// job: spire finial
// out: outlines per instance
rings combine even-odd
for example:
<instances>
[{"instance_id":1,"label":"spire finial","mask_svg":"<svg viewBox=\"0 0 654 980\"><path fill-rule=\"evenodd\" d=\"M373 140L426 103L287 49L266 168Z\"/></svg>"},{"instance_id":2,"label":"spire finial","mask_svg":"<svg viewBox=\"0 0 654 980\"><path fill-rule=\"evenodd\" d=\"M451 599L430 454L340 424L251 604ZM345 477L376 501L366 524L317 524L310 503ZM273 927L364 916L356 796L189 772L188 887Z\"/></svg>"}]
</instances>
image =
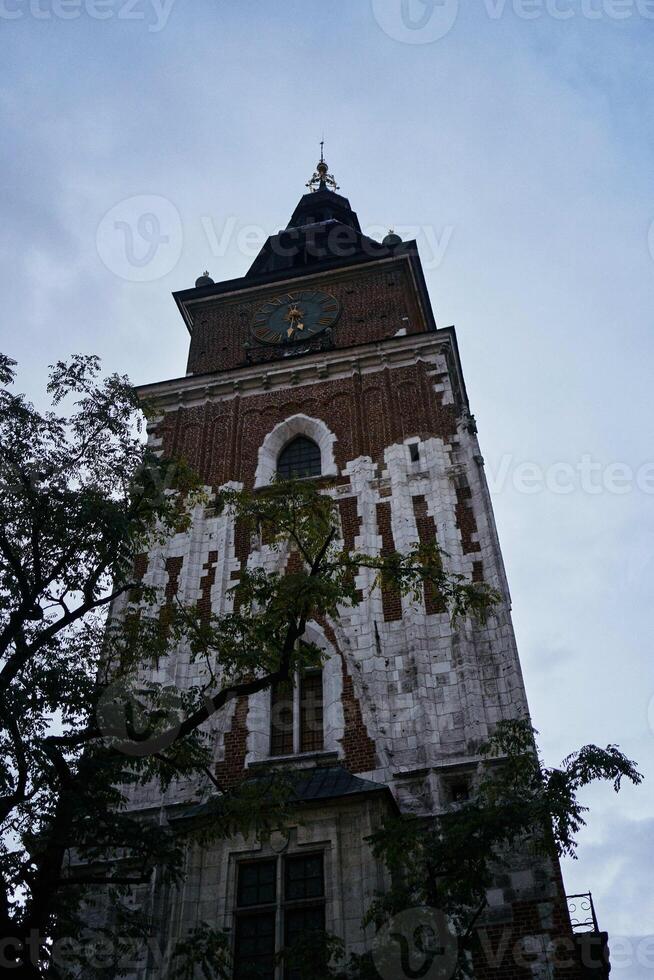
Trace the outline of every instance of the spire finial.
<instances>
[{"instance_id":1,"label":"spire finial","mask_svg":"<svg viewBox=\"0 0 654 980\"><path fill-rule=\"evenodd\" d=\"M320 143L321 152L316 171L306 185L312 192L329 189L329 190L336 191L340 189L333 175L329 173L328 165L324 158L324 135Z\"/></svg>"}]
</instances>

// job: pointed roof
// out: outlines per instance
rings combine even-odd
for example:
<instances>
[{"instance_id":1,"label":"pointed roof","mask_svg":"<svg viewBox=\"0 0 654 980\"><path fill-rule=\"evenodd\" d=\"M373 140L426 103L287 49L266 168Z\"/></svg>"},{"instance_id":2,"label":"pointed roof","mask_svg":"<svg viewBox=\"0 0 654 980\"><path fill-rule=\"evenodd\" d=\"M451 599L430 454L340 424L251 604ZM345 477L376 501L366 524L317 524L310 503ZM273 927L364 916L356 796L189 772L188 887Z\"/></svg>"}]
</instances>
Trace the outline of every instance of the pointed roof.
<instances>
[{"instance_id":1,"label":"pointed roof","mask_svg":"<svg viewBox=\"0 0 654 980\"><path fill-rule=\"evenodd\" d=\"M189 332L193 332L196 316L201 304L227 293L319 273L336 271L381 260L404 257L409 261L423 298L425 309L431 311L422 269L415 240L405 241L391 232L380 243L362 232L358 217L345 196L339 193L335 179L328 171L328 166L322 154L315 173L306 185L311 189L301 197L285 229L268 238L246 274L236 279L214 282L206 273L197 280L194 288L176 291L173 295Z\"/></svg>"},{"instance_id":2,"label":"pointed roof","mask_svg":"<svg viewBox=\"0 0 654 980\"><path fill-rule=\"evenodd\" d=\"M313 175L307 183L308 193L304 194L292 215L287 228L298 228L323 222L335 221L354 228L361 233L359 221L347 198L337 193L340 189L333 175L329 173L329 168L324 156L324 138L321 142L321 155Z\"/></svg>"},{"instance_id":3,"label":"pointed roof","mask_svg":"<svg viewBox=\"0 0 654 980\"><path fill-rule=\"evenodd\" d=\"M296 270L338 260L354 258L363 255L374 257L388 253L388 249L362 233L358 217L347 198L336 192L339 188L324 159L321 143L321 156L314 174L307 185L311 190L303 195L295 209L286 228L268 239L246 275L246 278L264 274Z\"/></svg>"},{"instance_id":4,"label":"pointed roof","mask_svg":"<svg viewBox=\"0 0 654 980\"><path fill-rule=\"evenodd\" d=\"M325 186L303 195L295 209L286 228L299 228L307 225L333 220L351 227L361 233L361 229L357 214L353 210L347 198Z\"/></svg>"}]
</instances>

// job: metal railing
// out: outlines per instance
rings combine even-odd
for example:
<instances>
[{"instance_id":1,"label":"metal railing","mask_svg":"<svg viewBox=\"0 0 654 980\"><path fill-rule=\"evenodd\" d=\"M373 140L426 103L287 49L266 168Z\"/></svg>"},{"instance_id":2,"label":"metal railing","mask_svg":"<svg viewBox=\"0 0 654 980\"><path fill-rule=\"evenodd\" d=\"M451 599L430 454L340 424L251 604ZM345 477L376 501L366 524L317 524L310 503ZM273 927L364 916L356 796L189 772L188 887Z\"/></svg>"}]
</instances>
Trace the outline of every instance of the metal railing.
<instances>
[{"instance_id":1,"label":"metal railing","mask_svg":"<svg viewBox=\"0 0 654 980\"><path fill-rule=\"evenodd\" d=\"M600 932L591 892L566 896L573 933L590 932Z\"/></svg>"}]
</instances>

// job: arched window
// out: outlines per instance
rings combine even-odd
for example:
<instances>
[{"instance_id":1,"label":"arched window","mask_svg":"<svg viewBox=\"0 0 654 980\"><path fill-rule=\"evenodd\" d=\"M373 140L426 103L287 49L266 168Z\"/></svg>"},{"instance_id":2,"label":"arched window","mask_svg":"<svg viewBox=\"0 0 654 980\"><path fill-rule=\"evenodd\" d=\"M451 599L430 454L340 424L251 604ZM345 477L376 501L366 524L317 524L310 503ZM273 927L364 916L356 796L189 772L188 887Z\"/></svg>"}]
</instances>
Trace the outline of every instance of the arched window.
<instances>
[{"instance_id":1,"label":"arched window","mask_svg":"<svg viewBox=\"0 0 654 980\"><path fill-rule=\"evenodd\" d=\"M323 751L324 744L323 721L323 673L321 669L309 669L296 676L296 683L287 682L275 685L271 688L271 715L270 756L280 756Z\"/></svg>"},{"instance_id":2,"label":"arched window","mask_svg":"<svg viewBox=\"0 0 654 980\"><path fill-rule=\"evenodd\" d=\"M304 436L298 436L286 445L278 457L277 466L278 476L283 479L293 479L317 476L321 474L321 454L319 446L312 440Z\"/></svg>"},{"instance_id":3,"label":"arched window","mask_svg":"<svg viewBox=\"0 0 654 980\"><path fill-rule=\"evenodd\" d=\"M276 424L265 437L258 451L258 458L255 479L255 488L267 487L277 472L283 475L287 470L279 471L280 455L290 450L291 441L299 438L315 443L320 452L320 465L316 465L314 475L337 476L339 471L334 456L334 448L337 438L322 420L298 413Z\"/></svg>"}]
</instances>

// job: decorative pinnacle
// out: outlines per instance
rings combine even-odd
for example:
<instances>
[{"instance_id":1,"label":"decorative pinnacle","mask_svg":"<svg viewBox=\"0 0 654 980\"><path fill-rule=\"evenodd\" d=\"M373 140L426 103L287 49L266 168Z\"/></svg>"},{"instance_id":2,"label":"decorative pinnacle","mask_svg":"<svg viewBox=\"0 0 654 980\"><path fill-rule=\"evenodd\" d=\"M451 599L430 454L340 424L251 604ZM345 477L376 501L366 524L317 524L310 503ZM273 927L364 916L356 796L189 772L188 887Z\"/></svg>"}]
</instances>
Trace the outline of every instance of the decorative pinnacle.
<instances>
[{"instance_id":1,"label":"decorative pinnacle","mask_svg":"<svg viewBox=\"0 0 654 980\"><path fill-rule=\"evenodd\" d=\"M328 189L335 191L340 189L333 175L329 173L328 165L324 158L324 139L320 142L321 152L320 159L318 163L316 171L306 185L312 192Z\"/></svg>"}]
</instances>

